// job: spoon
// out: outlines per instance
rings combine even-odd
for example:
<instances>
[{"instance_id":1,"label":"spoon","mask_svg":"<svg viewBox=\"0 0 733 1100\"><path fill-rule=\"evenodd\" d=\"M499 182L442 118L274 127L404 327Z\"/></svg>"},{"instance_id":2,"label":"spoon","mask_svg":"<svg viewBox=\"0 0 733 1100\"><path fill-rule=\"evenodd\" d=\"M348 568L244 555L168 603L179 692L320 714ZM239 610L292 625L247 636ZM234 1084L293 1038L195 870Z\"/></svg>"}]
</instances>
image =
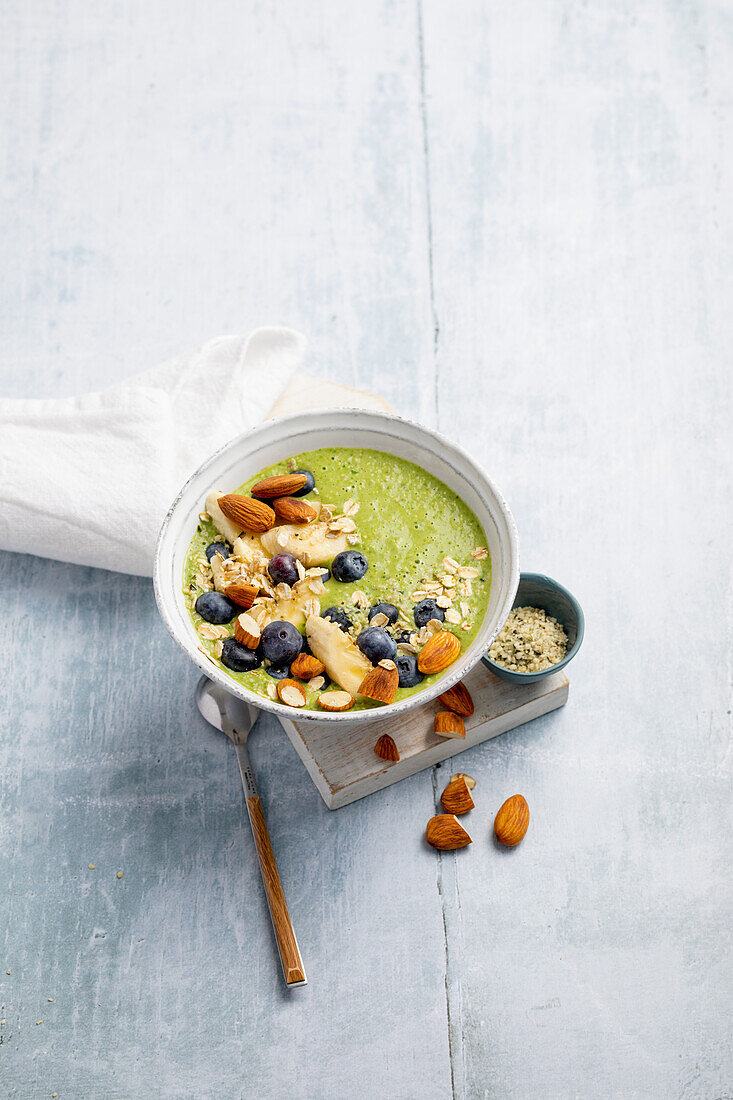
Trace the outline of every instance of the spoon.
<instances>
[{"instance_id":1,"label":"spoon","mask_svg":"<svg viewBox=\"0 0 733 1100\"><path fill-rule=\"evenodd\" d=\"M196 686L195 696L198 709L207 722L227 735L236 747L248 813L258 855L262 877L285 980L288 988L307 984L307 979L289 914L254 776L246 744L247 738L259 715L255 708L225 692L203 675Z\"/></svg>"}]
</instances>

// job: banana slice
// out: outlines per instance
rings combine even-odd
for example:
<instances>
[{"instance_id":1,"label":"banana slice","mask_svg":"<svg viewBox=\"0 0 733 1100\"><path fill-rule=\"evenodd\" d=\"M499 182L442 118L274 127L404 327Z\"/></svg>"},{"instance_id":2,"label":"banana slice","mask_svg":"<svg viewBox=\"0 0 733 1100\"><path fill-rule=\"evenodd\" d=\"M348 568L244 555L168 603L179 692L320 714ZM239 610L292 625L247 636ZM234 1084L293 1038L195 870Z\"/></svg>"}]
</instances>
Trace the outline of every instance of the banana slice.
<instances>
[{"instance_id":1,"label":"banana slice","mask_svg":"<svg viewBox=\"0 0 733 1100\"><path fill-rule=\"evenodd\" d=\"M260 605L265 607L265 613L258 620L261 627L272 621L288 621L298 628L303 625L306 619L306 604L309 599L313 599L313 594L305 591L301 594L296 593L290 599L266 600Z\"/></svg>"},{"instance_id":2,"label":"banana slice","mask_svg":"<svg viewBox=\"0 0 733 1100\"><path fill-rule=\"evenodd\" d=\"M210 565L211 567L215 590L221 593L225 591L227 580L224 573L223 566L223 560L219 554L214 554L211 559Z\"/></svg>"},{"instance_id":3,"label":"banana slice","mask_svg":"<svg viewBox=\"0 0 733 1100\"><path fill-rule=\"evenodd\" d=\"M356 646L350 637L340 629L336 623L316 615L309 615L306 624L306 633L310 647L315 657L323 663L330 678L342 688L355 697L366 674L371 671L372 665Z\"/></svg>"},{"instance_id":4,"label":"banana slice","mask_svg":"<svg viewBox=\"0 0 733 1100\"><path fill-rule=\"evenodd\" d=\"M329 527L327 522L313 522L305 527L285 524L274 528L260 536L261 545L269 556L284 552L290 553L301 561L304 566L308 568L329 562L339 553L347 549L349 545L346 534L340 533L335 537L327 538Z\"/></svg>"},{"instance_id":5,"label":"banana slice","mask_svg":"<svg viewBox=\"0 0 733 1100\"><path fill-rule=\"evenodd\" d=\"M242 533L242 529L227 518L222 511L218 502L221 497L226 495L222 490L212 489L207 496L206 501L206 510L211 517L218 531L229 543L233 545L235 541Z\"/></svg>"},{"instance_id":6,"label":"banana slice","mask_svg":"<svg viewBox=\"0 0 733 1100\"><path fill-rule=\"evenodd\" d=\"M235 556L248 564L254 562L260 555L266 561L268 556L263 549L259 535L245 532L236 539L233 544L233 551Z\"/></svg>"}]
</instances>

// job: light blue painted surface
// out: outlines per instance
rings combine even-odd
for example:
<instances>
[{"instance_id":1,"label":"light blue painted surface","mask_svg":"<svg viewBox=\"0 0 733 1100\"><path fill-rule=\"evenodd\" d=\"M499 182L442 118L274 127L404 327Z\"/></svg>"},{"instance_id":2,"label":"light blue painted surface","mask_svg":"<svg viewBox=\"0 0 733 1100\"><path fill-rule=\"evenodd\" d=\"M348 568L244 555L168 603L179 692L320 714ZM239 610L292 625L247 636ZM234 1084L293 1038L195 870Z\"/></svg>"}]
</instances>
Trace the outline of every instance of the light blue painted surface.
<instances>
[{"instance_id":1,"label":"light blue painted surface","mask_svg":"<svg viewBox=\"0 0 733 1100\"><path fill-rule=\"evenodd\" d=\"M729 428L732 18L719 3L444 5L311 5L85 4L7 6L2 15L1 392L48 396L99 387L217 334L281 320L311 335L311 371L383 393L396 409L436 425L469 447L506 491L519 525L524 564L565 581L585 607L588 629L566 709L455 760L478 779L470 850L440 858L425 849L421 834L451 763L333 814L326 811L280 728L265 719L251 748L311 984L294 998L283 993L232 751L190 709L195 675L158 623L149 582L16 556L2 558L0 803L1 1095L25 1098L229 1097L412 1098L730 1097L730 788L728 437ZM511 854L493 847L489 825L500 802L520 790L532 806L531 833Z\"/></svg>"}]
</instances>

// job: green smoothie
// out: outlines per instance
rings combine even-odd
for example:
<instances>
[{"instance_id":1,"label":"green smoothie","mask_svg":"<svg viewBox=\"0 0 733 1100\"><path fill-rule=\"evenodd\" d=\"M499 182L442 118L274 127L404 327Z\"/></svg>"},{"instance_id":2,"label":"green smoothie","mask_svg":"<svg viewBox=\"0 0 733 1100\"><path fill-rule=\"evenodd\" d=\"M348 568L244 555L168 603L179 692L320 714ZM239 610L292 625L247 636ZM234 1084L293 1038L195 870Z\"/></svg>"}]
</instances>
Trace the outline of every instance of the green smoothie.
<instances>
[{"instance_id":1,"label":"green smoothie","mask_svg":"<svg viewBox=\"0 0 733 1100\"><path fill-rule=\"evenodd\" d=\"M414 607L432 598L441 628L454 632L465 652L479 631L488 603L491 580L491 565L485 532L467 505L447 486L416 465L385 453L367 449L331 448L302 453L259 472L234 491L244 495L261 479L302 469L312 471L316 487L301 499L321 510L317 522L332 516L337 526L347 516L338 549L345 543L364 556L369 568L358 580L343 583L331 576L307 608L310 615L332 608L340 609L349 621L348 634L355 640L370 623L368 616L373 605L384 603L395 606L400 615L395 623L376 620L398 643L399 650L416 655L438 623L415 625ZM236 614L229 623L212 627L194 610L198 596L215 586L205 549L211 544L226 541L207 512L203 512L187 553L182 587L202 649L233 678L256 694L274 699L278 681L267 673L266 662L253 671L235 672L221 662L222 645L234 631ZM417 693L438 679L438 674L425 676L419 684L399 688L395 702ZM304 709L319 710L318 696L329 683L304 686L308 697ZM277 597L263 593L255 606L265 603L268 618L276 617ZM381 705L365 698L356 698L354 709L374 708ZM236 557L226 567L236 569ZM297 627L305 633L303 621Z\"/></svg>"}]
</instances>

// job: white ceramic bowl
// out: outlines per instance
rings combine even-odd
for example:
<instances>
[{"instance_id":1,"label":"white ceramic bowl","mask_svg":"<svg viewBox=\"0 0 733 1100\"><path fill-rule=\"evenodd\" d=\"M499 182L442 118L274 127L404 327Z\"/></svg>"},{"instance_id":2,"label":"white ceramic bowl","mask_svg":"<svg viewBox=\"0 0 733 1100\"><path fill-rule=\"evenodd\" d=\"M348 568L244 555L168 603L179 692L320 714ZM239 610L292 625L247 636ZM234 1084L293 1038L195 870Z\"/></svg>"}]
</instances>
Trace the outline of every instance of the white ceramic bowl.
<instances>
[{"instance_id":1,"label":"white ceramic bowl","mask_svg":"<svg viewBox=\"0 0 733 1100\"><path fill-rule=\"evenodd\" d=\"M262 709L290 719L348 724L373 721L377 714L396 717L438 695L467 674L486 652L511 609L519 578L518 541L514 520L505 501L490 479L466 452L437 433L405 419L378 412L341 408L305 412L269 421L235 439L212 456L188 480L173 503L163 523L157 545L154 572L155 593L159 611L169 632L194 663L220 687ZM406 699L383 708L337 713L298 711L246 690L203 653L183 599L182 584L184 560L208 491L215 486L231 491L262 468L304 451L339 446L371 448L411 461L445 483L471 508L485 531L492 562L492 581L489 603L481 628L471 645L437 682Z\"/></svg>"}]
</instances>

